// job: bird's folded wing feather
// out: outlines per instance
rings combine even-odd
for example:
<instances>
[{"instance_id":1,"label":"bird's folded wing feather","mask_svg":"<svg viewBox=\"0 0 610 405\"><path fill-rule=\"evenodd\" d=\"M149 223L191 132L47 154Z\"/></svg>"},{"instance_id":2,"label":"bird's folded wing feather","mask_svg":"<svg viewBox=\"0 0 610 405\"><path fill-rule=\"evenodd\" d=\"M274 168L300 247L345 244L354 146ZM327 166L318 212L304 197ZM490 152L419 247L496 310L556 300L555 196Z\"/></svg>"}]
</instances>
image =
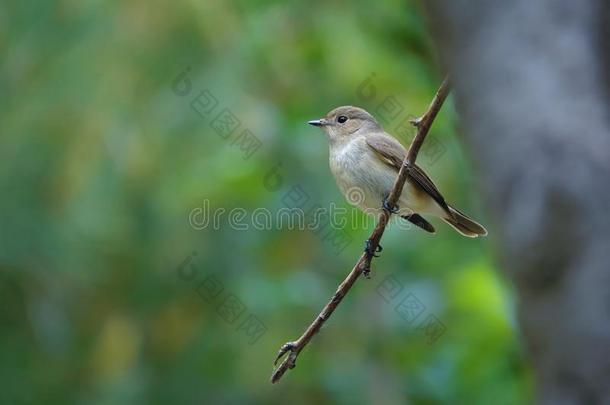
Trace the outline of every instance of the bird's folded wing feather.
<instances>
[{"instance_id":1,"label":"bird's folded wing feather","mask_svg":"<svg viewBox=\"0 0 610 405\"><path fill-rule=\"evenodd\" d=\"M366 137L367 143L380 158L383 162L397 171L401 168L407 153L406 149L394 138L388 135L379 133L381 134L371 134ZM412 183L416 185L432 197L446 212L451 213L446 202L433 182L425 173L421 168L414 164L407 174Z\"/></svg>"}]
</instances>

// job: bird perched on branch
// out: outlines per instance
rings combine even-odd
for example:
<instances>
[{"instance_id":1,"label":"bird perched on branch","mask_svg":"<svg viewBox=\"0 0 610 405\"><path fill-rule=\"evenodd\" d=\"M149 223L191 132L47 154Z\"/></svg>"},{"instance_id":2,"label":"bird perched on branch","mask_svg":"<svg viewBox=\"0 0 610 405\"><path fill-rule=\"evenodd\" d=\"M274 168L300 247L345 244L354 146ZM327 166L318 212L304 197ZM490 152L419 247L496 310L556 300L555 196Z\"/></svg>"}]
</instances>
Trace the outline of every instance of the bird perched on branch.
<instances>
[{"instance_id":1,"label":"bird perched on branch","mask_svg":"<svg viewBox=\"0 0 610 405\"><path fill-rule=\"evenodd\" d=\"M331 111L323 118L307 122L320 128L328 135L330 155L330 167L339 188L349 202L371 215L378 215L381 209L388 209L428 232L435 233L435 228L421 215L431 215L441 218L462 235L469 237L486 236L487 232L485 228L462 212L448 204L433 182L419 166L413 164L409 171L406 183L398 201L398 207L389 207L386 200L392 189L407 153L406 149L393 137L385 132L373 116L363 109L351 106L342 106Z\"/></svg>"}]
</instances>

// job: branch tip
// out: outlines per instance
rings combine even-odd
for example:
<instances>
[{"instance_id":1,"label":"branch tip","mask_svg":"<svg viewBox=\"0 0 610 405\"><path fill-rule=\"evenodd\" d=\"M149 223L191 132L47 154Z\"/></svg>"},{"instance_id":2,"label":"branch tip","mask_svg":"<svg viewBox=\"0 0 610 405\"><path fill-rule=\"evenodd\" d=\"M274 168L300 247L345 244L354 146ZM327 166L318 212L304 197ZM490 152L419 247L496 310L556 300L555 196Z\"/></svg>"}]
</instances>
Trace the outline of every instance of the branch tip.
<instances>
[{"instance_id":1,"label":"branch tip","mask_svg":"<svg viewBox=\"0 0 610 405\"><path fill-rule=\"evenodd\" d=\"M419 128L420 125L423 119L423 115L422 117L414 118L410 119L409 122L414 126L418 128Z\"/></svg>"}]
</instances>

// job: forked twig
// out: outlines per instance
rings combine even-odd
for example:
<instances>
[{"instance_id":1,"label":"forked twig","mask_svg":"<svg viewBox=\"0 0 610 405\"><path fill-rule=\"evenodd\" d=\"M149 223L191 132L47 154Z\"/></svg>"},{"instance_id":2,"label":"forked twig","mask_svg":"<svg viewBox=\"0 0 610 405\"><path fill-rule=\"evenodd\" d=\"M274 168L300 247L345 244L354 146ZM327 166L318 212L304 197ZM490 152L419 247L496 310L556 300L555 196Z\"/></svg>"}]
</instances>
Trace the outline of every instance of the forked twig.
<instances>
[{"instance_id":1,"label":"forked twig","mask_svg":"<svg viewBox=\"0 0 610 405\"><path fill-rule=\"evenodd\" d=\"M383 209L375 228L368 239L368 249L360 257L358 261L346 278L339 286L331 299L316 318L296 341L286 343L280 349L274 365L287 353L288 354L272 374L271 379L272 384L278 382L287 370L295 367L298 355L329 318L361 274L368 274L374 254L370 253L376 251L392 213L392 208L396 206L398 199L402 192L408 174L416 160L417 156L431 125L438 113L450 91L449 79L445 78L427 110L421 117L410 121L417 129L417 133L410 145L405 159L400 169L392 190L386 201L389 209Z\"/></svg>"}]
</instances>

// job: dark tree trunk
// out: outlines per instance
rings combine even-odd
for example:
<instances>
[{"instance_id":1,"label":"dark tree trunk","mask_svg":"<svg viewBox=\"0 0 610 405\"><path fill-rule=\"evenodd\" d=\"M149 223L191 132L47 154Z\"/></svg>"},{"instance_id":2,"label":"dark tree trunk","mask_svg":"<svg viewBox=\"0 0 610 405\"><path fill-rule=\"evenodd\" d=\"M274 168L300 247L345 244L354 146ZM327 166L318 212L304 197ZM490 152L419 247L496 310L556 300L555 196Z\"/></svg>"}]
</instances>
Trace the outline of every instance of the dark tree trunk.
<instances>
[{"instance_id":1,"label":"dark tree trunk","mask_svg":"<svg viewBox=\"0 0 610 405\"><path fill-rule=\"evenodd\" d=\"M518 293L518 313L523 336L536 373L538 397L543 404L610 404L610 91L609 2L605 0L516 0L512 1L430 0L425 5L430 27L439 45L440 53L455 86L455 96L466 145L480 174L481 187L495 225L491 227L491 237L496 241L503 264Z\"/></svg>"}]
</instances>

